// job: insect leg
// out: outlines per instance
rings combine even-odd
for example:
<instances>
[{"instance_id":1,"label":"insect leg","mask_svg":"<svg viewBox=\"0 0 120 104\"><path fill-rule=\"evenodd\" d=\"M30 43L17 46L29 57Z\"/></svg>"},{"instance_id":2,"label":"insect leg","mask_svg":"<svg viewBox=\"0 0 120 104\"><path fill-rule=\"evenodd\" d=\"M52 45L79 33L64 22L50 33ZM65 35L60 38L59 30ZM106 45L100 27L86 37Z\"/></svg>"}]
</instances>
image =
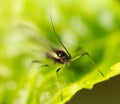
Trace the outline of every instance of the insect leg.
<instances>
[{"instance_id":1,"label":"insect leg","mask_svg":"<svg viewBox=\"0 0 120 104\"><path fill-rule=\"evenodd\" d=\"M30 69L33 65L33 64L37 63L40 64L42 62L39 60L33 60L30 65Z\"/></svg>"},{"instance_id":2,"label":"insect leg","mask_svg":"<svg viewBox=\"0 0 120 104\"><path fill-rule=\"evenodd\" d=\"M84 55L88 56L88 57L90 61L96 68L100 74L104 77L104 75L100 69L98 68L96 64L93 60L88 53L89 52L84 52L78 56L74 58L73 59L72 61L76 60L82 56L86 56Z\"/></svg>"},{"instance_id":3,"label":"insect leg","mask_svg":"<svg viewBox=\"0 0 120 104\"><path fill-rule=\"evenodd\" d=\"M38 68L44 67L48 67L50 65L44 64L42 65Z\"/></svg>"},{"instance_id":4,"label":"insect leg","mask_svg":"<svg viewBox=\"0 0 120 104\"><path fill-rule=\"evenodd\" d=\"M34 60L32 61L30 66L31 66L35 63L39 63L37 64L43 63L39 60ZM42 64L39 68L44 67L48 67L50 65L46 64Z\"/></svg>"},{"instance_id":5,"label":"insect leg","mask_svg":"<svg viewBox=\"0 0 120 104\"><path fill-rule=\"evenodd\" d=\"M58 68L56 71L58 81L59 85L60 92L61 94L61 102L63 100L62 87L61 82L59 76L59 72L61 68Z\"/></svg>"},{"instance_id":6,"label":"insect leg","mask_svg":"<svg viewBox=\"0 0 120 104\"><path fill-rule=\"evenodd\" d=\"M31 62L31 66L35 63L41 63L41 61L39 60L34 60Z\"/></svg>"}]
</instances>

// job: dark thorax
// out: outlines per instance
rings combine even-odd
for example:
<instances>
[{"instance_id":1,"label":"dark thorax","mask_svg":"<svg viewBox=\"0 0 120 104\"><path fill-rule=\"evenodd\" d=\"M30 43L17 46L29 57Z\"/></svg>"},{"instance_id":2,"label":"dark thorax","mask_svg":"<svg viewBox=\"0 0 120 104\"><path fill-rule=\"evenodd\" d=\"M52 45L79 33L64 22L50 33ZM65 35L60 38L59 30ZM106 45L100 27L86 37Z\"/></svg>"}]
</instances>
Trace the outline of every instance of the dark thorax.
<instances>
[{"instance_id":1,"label":"dark thorax","mask_svg":"<svg viewBox=\"0 0 120 104\"><path fill-rule=\"evenodd\" d=\"M55 62L63 64L65 64L71 61L71 56L66 53L65 51L56 49L52 49L54 50L51 52L46 53L47 57L51 59Z\"/></svg>"}]
</instances>

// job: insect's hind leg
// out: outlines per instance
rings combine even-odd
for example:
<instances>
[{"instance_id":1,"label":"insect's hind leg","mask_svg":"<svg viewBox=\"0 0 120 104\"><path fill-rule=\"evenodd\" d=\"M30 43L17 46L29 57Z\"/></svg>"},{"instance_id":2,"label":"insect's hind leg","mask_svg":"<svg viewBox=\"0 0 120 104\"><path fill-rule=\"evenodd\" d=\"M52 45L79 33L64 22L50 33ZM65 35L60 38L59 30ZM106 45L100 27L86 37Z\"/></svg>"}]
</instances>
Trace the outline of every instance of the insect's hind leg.
<instances>
[{"instance_id":1,"label":"insect's hind leg","mask_svg":"<svg viewBox=\"0 0 120 104\"><path fill-rule=\"evenodd\" d=\"M72 61L76 60L82 56L87 56L92 64L95 66L98 71L102 76L103 78L105 76L102 72L97 66L96 64L90 56L88 52L82 52L80 55L74 58L73 59Z\"/></svg>"},{"instance_id":2,"label":"insect's hind leg","mask_svg":"<svg viewBox=\"0 0 120 104\"><path fill-rule=\"evenodd\" d=\"M58 82L60 91L61 97L61 102L63 99L63 95L62 90L62 86L59 75L59 72L61 68L58 68L56 71Z\"/></svg>"}]
</instances>

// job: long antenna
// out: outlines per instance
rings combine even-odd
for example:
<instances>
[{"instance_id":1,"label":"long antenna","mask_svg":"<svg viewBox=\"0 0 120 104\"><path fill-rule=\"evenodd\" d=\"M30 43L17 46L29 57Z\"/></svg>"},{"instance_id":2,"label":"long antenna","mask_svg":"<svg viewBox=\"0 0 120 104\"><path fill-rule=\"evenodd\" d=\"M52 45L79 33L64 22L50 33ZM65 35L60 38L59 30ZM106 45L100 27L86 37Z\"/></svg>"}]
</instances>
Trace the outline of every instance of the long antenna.
<instances>
[{"instance_id":1,"label":"long antenna","mask_svg":"<svg viewBox=\"0 0 120 104\"><path fill-rule=\"evenodd\" d=\"M67 49L62 42L58 36L54 26L52 17L51 6L49 5L50 18L52 25L53 30L59 42L65 50L69 56L71 56Z\"/></svg>"}]
</instances>

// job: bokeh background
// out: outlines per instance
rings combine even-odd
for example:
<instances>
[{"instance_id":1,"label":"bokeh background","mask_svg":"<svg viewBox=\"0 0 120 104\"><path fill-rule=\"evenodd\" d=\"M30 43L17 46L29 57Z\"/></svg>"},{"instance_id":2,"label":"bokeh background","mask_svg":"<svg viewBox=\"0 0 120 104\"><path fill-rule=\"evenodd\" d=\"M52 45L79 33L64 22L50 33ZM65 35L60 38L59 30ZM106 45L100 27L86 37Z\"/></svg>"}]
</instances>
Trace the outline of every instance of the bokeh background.
<instances>
[{"instance_id":1,"label":"bokeh background","mask_svg":"<svg viewBox=\"0 0 120 104\"><path fill-rule=\"evenodd\" d=\"M107 74L112 66L113 65L120 61L120 1L118 0L63 0L8 0L0 1L0 104L48 104L51 102L42 99L52 95L46 94L44 96L44 91L47 87L55 90L50 93L55 93L57 89L53 83L57 80L54 74L56 68L52 64L50 69L39 72L35 69L40 66L38 64L31 67L30 65L32 60L36 59L43 60L49 64L49 60L46 60L43 53L39 51L37 46L27 39L24 35L17 27L21 24L34 25L39 30L40 34L44 36L56 44L58 43L51 26L50 16L50 12L51 12L55 28L59 36L64 44L68 49L73 56L79 55L78 47L82 47L85 51L89 52L89 53L95 62L100 68L104 74ZM102 84L96 84L94 88L91 91L87 90L80 90L67 104L115 104L120 104L119 98L120 94L118 93L120 85L119 82L120 77L119 76L107 82L102 82ZM93 65L91 65L87 58L81 58L81 60L78 60L69 66L67 71L62 71L63 76L67 77L60 77L65 81L64 86L70 85L71 83L76 82L84 77L90 74L95 69ZM45 80L45 84L44 82L41 88L41 76ZM95 72L100 78L101 74L96 71ZM44 98L41 98L40 93L42 93ZM50 87L50 83L52 86L53 88ZM107 93L106 89L109 89ZM42 73L43 76L39 75ZM50 70L55 69L52 71Z\"/></svg>"}]
</instances>

